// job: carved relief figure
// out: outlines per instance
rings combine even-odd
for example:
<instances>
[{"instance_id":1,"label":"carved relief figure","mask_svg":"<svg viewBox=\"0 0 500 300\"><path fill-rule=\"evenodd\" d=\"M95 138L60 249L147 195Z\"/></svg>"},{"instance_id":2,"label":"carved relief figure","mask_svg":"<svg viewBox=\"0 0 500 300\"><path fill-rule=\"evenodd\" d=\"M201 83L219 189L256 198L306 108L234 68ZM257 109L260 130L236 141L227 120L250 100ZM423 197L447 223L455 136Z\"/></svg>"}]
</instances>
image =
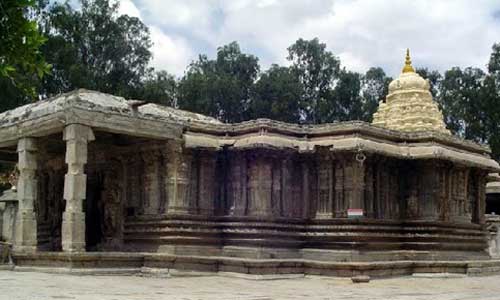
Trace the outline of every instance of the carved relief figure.
<instances>
[{"instance_id":1,"label":"carved relief figure","mask_svg":"<svg viewBox=\"0 0 500 300\"><path fill-rule=\"evenodd\" d=\"M110 246L115 246L120 243L120 239L122 234L122 221L123 217L122 200L122 194L123 188L121 182L120 162L112 162L105 171L103 188L100 199L101 223L101 229L104 243Z\"/></svg>"}]
</instances>

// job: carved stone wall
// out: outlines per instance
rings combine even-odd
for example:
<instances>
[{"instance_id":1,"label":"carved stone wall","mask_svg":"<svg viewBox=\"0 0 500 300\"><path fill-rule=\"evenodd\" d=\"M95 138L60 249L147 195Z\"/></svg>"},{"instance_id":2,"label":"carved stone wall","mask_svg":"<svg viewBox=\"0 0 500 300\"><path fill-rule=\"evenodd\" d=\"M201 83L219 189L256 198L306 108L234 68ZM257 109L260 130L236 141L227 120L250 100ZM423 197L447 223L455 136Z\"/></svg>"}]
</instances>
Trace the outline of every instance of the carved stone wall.
<instances>
[{"instance_id":1,"label":"carved stone wall","mask_svg":"<svg viewBox=\"0 0 500 300\"><path fill-rule=\"evenodd\" d=\"M85 171L88 175L86 206L86 216L93 219L87 222L87 238L94 232L94 241L87 240L88 250L120 250L128 246L127 226L175 220L204 220L217 223L220 217L242 221L249 220L309 224L346 219L348 208L363 208L364 220L410 221L442 221L451 224L481 224L482 219L485 172L438 161L403 161L378 155L358 152L333 153L327 147L307 154L269 149L228 151L214 151L206 149L187 150L177 141L144 143L129 147L112 147L96 144L90 146L88 163ZM40 199L36 204L40 242L45 239L46 249L61 250L60 234L64 203L62 198L63 180L66 169L62 157L46 158L39 171L39 187ZM151 238L164 232L158 226ZM198 230L186 225L189 235ZM184 233L175 232L177 240ZM142 239L149 238L143 234L136 234Z\"/></svg>"},{"instance_id":2,"label":"carved stone wall","mask_svg":"<svg viewBox=\"0 0 500 300\"><path fill-rule=\"evenodd\" d=\"M317 170L317 190L318 194L316 214L316 218L321 219L326 219L334 217L334 205L335 191L334 187L335 181L335 164L332 155L325 154L318 157Z\"/></svg>"},{"instance_id":3,"label":"carved stone wall","mask_svg":"<svg viewBox=\"0 0 500 300\"><path fill-rule=\"evenodd\" d=\"M37 213L38 239L40 248L46 250L51 250L56 251L61 250L61 235L62 215L65 205L63 196L64 184L64 176L66 172L66 168L62 154L60 157L45 154L40 164L42 166L39 171L38 191L39 195L38 200L35 204L35 209Z\"/></svg>"},{"instance_id":4,"label":"carved stone wall","mask_svg":"<svg viewBox=\"0 0 500 300\"><path fill-rule=\"evenodd\" d=\"M400 191L401 186L404 184L403 177L399 177L399 170L400 166L394 161L388 158L378 157L374 161L373 165L374 169L373 173L374 175L374 193L375 197L374 202L374 216L378 219L400 219L400 208L401 204Z\"/></svg>"},{"instance_id":5,"label":"carved stone wall","mask_svg":"<svg viewBox=\"0 0 500 300\"><path fill-rule=\"evenodd\" d=\"M346 218L348 208L362 208L366 218L393 219L436 220L458 222L479 222L480 199L482 178L477 171L437 162L405 163L375 155L367 156L361 162L356 153L332 154L327 151L319 151L315 156L307 156L270 150L254 151L227 151L222 153L200 150L188 153L181 147L163 143L151 143L126 151L119 151L113 155L94 155L98 150L90 151L88 170L90 183L96 180L101 194L91 193L91 197L100 198L100 208L106 216L101 218L112 230L103 227L101 231L116 231L115 224L125 217L158 216L169 214L252 216L279 218L323 219ZM61 179L65 169L59 158L48 161L40 171L40 200L37 206L39 224L54 223L47 228L57 237L58 217L56 211L62 211L60 196L62 187Z\"/></svg>"}]
</instances>

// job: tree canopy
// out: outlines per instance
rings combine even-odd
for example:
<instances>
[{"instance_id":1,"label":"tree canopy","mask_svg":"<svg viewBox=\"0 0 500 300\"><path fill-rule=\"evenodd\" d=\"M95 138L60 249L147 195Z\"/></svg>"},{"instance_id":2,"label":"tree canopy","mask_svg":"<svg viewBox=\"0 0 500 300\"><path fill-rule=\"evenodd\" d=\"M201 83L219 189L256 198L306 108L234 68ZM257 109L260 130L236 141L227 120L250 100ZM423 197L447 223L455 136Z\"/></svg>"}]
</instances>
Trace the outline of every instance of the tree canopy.
<instances>
[{"instance_id":1,"label":"tree canopy","mask_svg":"<svg viewBox=\"0 0 500 300\"><path fill-rule=\"evenodd\" d=\"M37 22L29 18L30 11L36 8L37 1L33 0L2 0L0 3L0 94L2 101L2 106L6 109L12 108L18 105L23 104L36 97L36 86L35 82L49 72L51 66L46 63L40 48L45 42L46 38L39 32Z\"/></svg>"},{"instance_id":2,"label":"tree canopy","mask_svg":"<svg viewBox=\"0 0 500 300\"><path fill-rule=\"evenodd\" d=\"M250 98L253 85L259 73L260 68L258 62L258 58L249 54L242 53L238 43L234 42L218 48L216 59L210 59L205 55L200 55L198 60L189 65L185 76L179 81L179 107L184 109L201 113L218 118L226 122L237 122L245 120L250 106Z\"/></svg>"},{"instance_id":3,"label":"tree canopy","mask_svg":"<svg viewBox=\"0 0 500 300\"><path fill-rule=\"evenodd\" d=\"M137 18L118 14L119 2L104 0L80 0L81 11L75 9L68 3L56 3L48 7L42 20L42 31L48 40L42 48L45 57L53 66L51 75L45 78L40 93L46 97L78 88L86 88L128 97L137 97L142 81L148 70L148 64L151 58L150 48L152 44L148 27Z\"/></svg>"},{"instance_id":4,"label":"tree canopy","mask_svg":"<svg viewBox=\"0 0 500 300\"><path fill-rule=\"evenodd\" d=\"M347 69L333 52L317 38L309 40L300 38L288 47L287 66L273 64L264 70L256 56L246 52L237 42L220 45L214 58L202 53L188 65L183 75L179 77L151 67L151 41L149 29L140 19L118 13L119 1L107 0L79 0L79 5L43 0L2 0L0 7L0 112L31 101L42 99L78 88L92 89L125 97L155 102L212 116L224 122L238 122L258 118L269 118L287 122L313 124L351 120L371 121L379 102L385 99L391 79L380 67L375 66L362 73ZM500 160L500 55L500 44L494 44L486 70L474 66L463 68L453 67L443 72L422 68L416 71L429 81L432 95L442 110L448 128L460 137L491 145L494 157Z\"/></svg>"}]
</instances>

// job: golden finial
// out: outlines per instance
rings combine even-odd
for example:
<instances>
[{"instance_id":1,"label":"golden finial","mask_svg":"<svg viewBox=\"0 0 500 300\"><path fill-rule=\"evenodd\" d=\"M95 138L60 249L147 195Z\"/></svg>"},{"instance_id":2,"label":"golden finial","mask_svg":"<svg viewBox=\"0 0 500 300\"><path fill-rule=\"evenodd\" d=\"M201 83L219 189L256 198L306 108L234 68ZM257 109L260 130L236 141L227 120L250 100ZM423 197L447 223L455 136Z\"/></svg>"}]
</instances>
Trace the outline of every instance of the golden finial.
<instances>
[{"instance_id":1,"label":"golden finial","mask_svg":"<svg viewBox=\"0 0 500 300\"><path fill-rule=\"evenodd\" d=\"M405 65L402 70L402 73L415 72L415 71L411 64L411 61L409 49L407 48L406 52Z\"/></svg>"}]
</instances>

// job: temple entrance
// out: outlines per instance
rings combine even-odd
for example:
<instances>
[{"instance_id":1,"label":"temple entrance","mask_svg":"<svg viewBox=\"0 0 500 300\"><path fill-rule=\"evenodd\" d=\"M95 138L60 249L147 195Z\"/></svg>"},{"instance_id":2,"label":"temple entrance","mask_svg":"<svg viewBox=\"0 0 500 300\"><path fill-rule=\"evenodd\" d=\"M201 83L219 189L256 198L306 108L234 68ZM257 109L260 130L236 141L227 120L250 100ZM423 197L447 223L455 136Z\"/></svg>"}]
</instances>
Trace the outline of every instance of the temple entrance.
<instances>
[{"instance_id":1,"label":"temple entrance","mask_svg":"<svg viewBox=\"0 0 500 300\"><path fill-rule=\"evenodd\" d=\"M66 169L61 162L60 168L50 169L46 172L41 172L39 182L39 194L40 196L36 204L37 210L37 222L38 244L38 249L42 251L62 251L62 224L63 218L62 216L65 209L65 201L63 197L64 183L64 176Z\"/></svg>"},{"instance_id":2,"label":"temple entrance","mask_svg":"<svg viewBox=\"0 0 500 300\"><path fill-rule=\"evenodd\" d=\"M115 172L114 161L109 164L102 165L98 170L89 172L87 179L87 197L85 206L86 222L86 251L111 251L120 250L122 241L122 221L123 217L120 193L122 187L115 185L119 175Z\"/></svg>"},{"instance_id":3,"label":"temple entrance","mask_svg":"<svg viewBox=\"0 0 500 300\"><path fill-rule=\"evenodd\" d=\"M120 251L122 246L123 224L122 191L124 187L120 184L122 180L121 164L118 160L94 157L94 164L89 164L87 170L87 193L85 202L86 230L86 251Z\"/></svg>"}]
</instances>

